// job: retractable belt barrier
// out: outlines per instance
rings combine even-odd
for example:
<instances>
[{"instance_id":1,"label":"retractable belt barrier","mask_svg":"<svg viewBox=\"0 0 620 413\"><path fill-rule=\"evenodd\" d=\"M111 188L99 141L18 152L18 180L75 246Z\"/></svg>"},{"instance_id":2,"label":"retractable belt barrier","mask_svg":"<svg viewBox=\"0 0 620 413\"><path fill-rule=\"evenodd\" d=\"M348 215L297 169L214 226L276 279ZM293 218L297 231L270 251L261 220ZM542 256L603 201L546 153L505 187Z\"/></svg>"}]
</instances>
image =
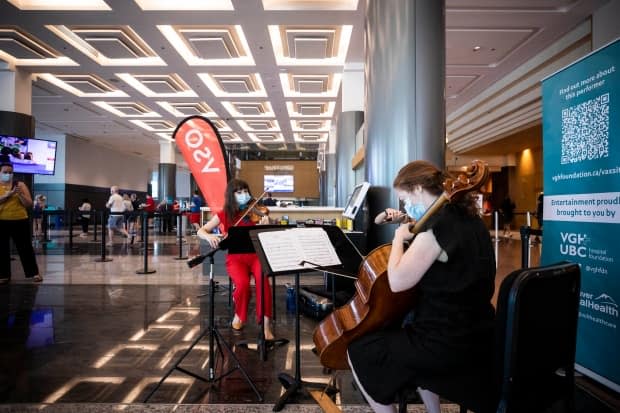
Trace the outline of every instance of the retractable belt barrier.
<instances>
[{"instance_id":1,"label":"retractable belt barrier","mask_svg":"<svg viewBox=\"0 0 620 413\"><path fill-rule=\"evenodd\" d=\"M143 270L137 270L135 274L151 274L156 272L156 270L149 270L148 267L148 223L147 219L148 219L148 212L143 212L142 238L143 242L143 259L144 257L143 266Z\"/></svg>"},{"instance_id":2,"label":"retractable belt barrier","mask_svg":"<svg viewBox=\"0 0 620 413\"><path fill-rule=\"evenodd\" d=\"M179 247L179 253L178 257L173 258L176 260L184 260L188 259L188 256L184 256L182 255L183 243L184 237L183 239L182 222L182 214L175 214L177 217L177 236Z\"/></svg>"},{"instance_id":3,"label":"retractable belt barrier","mask_svg":"<svg viewBox=\"0 0 620 413\"><path fill-rule=\"evenodd\" d=\"M113 260L106 257L106 233L104 225L104 222L106 222L108 217L108 210L104 210L99 213L102 230L101 233L101 246L100 248L101 254L100 258L95 259L95 262L108 262Z\"/></svg>"},{"instance_id":4,"label":"retractable belt barrier","mask_svg":"<svg viewBox=\"0 0 620 413\"><path fill-rule=\"evenodd\" d=\"M530 261L530 235L542 236L542 229L533 229L528 226L520 226L521 246L521 268L528 268Z\"/></svg>"}]
</instances>

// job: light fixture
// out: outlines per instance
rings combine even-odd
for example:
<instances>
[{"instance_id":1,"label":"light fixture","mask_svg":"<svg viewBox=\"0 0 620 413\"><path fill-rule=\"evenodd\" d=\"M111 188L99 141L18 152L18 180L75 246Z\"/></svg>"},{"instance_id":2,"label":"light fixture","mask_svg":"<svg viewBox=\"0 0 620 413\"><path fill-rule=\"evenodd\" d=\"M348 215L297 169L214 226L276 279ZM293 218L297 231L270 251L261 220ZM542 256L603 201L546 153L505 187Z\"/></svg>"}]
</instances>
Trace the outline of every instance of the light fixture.
<instances>
[{"instance_id":1,"label":"light fixture","mask_svg":"<svg viewBox=\"0 0 620 413\"><path fill-rule=\"evenodd\" d=\"M474 52L476 52L480 50L481 50L482 47L480 46L474 46L473 49Z\"/></svg>"},{"instance_id":2,"label":"light fixture","mask_svg":"<svg viewBox=\"0 0 620 413\"><path fill-rule=\"evenodd\" d=\"M220 10L234 10L231 0L184 0L180 1L164 0L134 0L139 7L143 10L176 11L197 11Z\"/></svg>"},{"instance_id":3,"label":"light fixture","mask_svg":"<svg viewBox=\"0 0 620 413\"><path fill-rule=\"evenodd\" d=\"M104 0L9 0L7 1L20 10L37 11L107 11L112 10Z\"/></svg>"}]
</instances>

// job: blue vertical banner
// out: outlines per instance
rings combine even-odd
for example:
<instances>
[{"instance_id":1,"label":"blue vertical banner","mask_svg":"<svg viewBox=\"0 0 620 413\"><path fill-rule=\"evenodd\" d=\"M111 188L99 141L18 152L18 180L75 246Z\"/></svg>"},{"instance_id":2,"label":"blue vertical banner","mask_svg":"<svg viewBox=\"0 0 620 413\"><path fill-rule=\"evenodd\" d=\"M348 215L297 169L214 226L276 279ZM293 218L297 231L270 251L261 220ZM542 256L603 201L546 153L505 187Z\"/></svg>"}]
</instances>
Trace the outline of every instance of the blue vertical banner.
<instances>
[{"instance_id":1,"label":"blue vertical banner","mask_svg":"<svg viewBox=\"0 0 620 413\"><path fill-rule=\"evenodd\" d=\"M618 305L620 298L620 38L545 79L542 84L543 124L544 196L543 221L544 235L542 263L549 264L563 260L569 260L580 264L582 273L576 361L578 370L620 392L620 322Z\"/></svg>"}]
</instances>

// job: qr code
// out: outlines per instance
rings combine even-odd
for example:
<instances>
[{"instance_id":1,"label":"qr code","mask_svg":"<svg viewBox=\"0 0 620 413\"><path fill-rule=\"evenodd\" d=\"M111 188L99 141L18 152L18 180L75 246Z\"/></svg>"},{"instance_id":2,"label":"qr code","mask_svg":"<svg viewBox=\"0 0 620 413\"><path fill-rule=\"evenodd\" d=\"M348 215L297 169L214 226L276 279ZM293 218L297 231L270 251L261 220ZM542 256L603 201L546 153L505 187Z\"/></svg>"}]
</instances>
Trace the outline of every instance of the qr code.
<instances>
[{"instance_id":1,"label":"qr code","mask_svg":"<svg viewBox=\"0 0 620 413\"><path fill-rule=\"evenodd\" d=\"M582 161L609 157L609 95L608 93L568 108L562 110L562 131L561 164L577 163Z\"/></svg>"}]
</instances>

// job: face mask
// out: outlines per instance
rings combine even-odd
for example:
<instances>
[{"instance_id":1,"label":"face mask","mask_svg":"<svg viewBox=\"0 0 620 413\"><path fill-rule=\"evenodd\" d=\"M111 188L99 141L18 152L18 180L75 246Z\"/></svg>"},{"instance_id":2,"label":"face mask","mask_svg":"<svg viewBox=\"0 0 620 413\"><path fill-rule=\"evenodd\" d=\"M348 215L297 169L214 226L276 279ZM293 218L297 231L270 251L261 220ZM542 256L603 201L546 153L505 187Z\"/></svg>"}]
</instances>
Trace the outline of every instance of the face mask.
<instances>
[{"instance_id":1,"label":"face mask","mask_svg":"<svg viewBox=\"0 0 620 413\"><path fill-rule=\"evenodd\" d=\"M417 221L419 221L422 217L426 211L426 209L423 204L420 203L412 204L410 200L408 198L405 202L404 208L407 215Z\"/></svg>"},{"instance_id":2,"label":"face mask","mask_svg":"<svg viewBox=\"0 0 620 413\"><path fill-rule=\"evenodd\" d=\"M11 173L2 173L1 175L0 173L0 178L2 182L10 182L12 178L13 174Z\"/></svg>"},{"instance_id":3,"label":"face mask","mask_svg":"<svg viewBox=\"0 0 620 413\"><path fill-rule=\"evenodd\" d=\"M249 194L244 192L244 193L239 194L235 193L235 198L240 207L244 207L249 201L250 200L250 196Z\"/></svg>"}]
</instances>

